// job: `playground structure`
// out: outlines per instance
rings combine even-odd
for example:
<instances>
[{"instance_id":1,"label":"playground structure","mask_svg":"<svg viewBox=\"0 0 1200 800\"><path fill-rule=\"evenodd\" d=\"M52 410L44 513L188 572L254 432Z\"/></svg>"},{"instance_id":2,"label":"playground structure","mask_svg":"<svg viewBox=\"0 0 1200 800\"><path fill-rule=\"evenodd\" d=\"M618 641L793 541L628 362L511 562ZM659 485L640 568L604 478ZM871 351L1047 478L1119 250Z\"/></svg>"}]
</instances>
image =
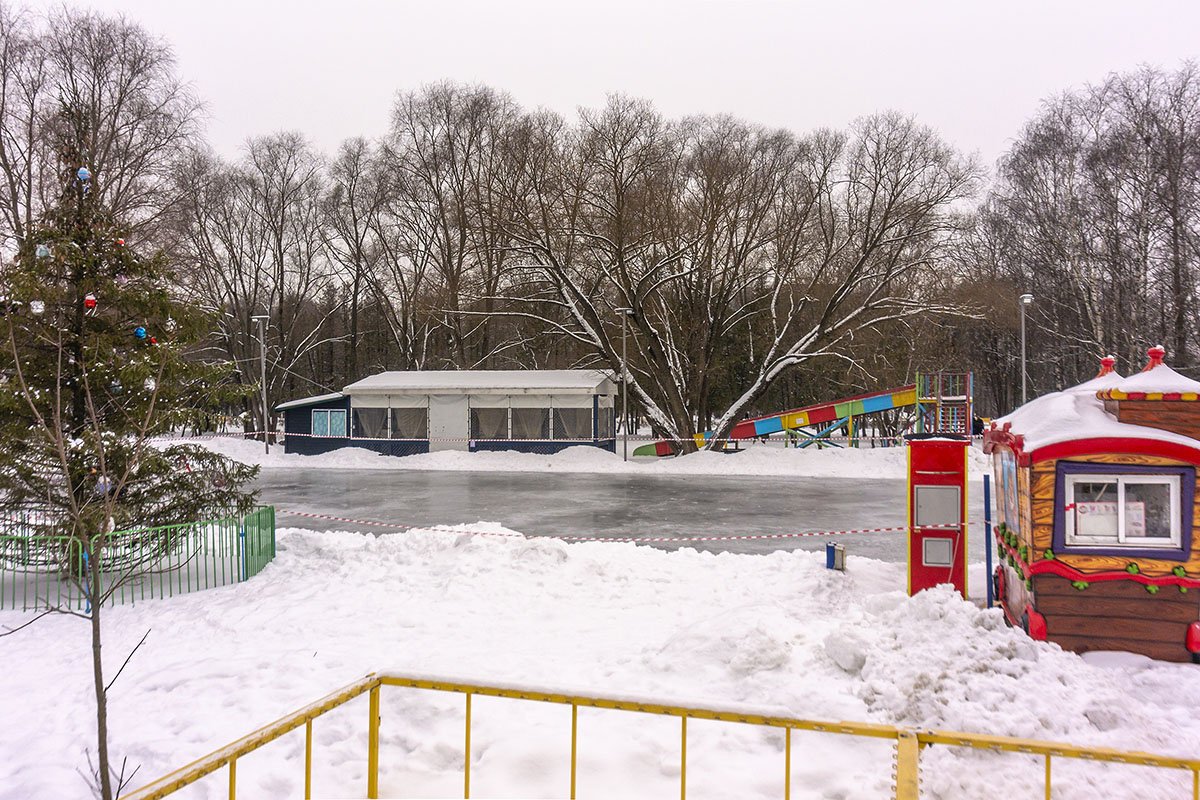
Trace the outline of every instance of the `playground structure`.
<instances>
[{"instance_id":1,"label":"playground structure","mask_svg":"<svg viewBox=\"0 0 1200 800\"><path fill-rule=\"evenodd\" d=\"M973 408L973 380L971 372L917 373L915 384L847 397L744 420L735 425L723 446L783 433L798 447L806 447L812 444L842 446L831 438L840 432L850 446L857 446L863 427L863 416L914 406L916 414L912 427L916 433L946 433L970 436L972 432ZM637 447L634 456L667 456L676 453L672 442L665 439ZM709 431L694 437L697 447L704 447L714 436Z\"/></svg>"},{"instance_id":2,"label":"playground structure","mask_svg":"<svg viewBox=\"0 0 1200 800\"><path fill-rule=\"evenodd\" d=\"M972 434L972 423L974 418L973 397L973 372L954 372L917 373L917 416L915 428L916 433L947 433L968 436Z\"/></svg>"}]
</instances>

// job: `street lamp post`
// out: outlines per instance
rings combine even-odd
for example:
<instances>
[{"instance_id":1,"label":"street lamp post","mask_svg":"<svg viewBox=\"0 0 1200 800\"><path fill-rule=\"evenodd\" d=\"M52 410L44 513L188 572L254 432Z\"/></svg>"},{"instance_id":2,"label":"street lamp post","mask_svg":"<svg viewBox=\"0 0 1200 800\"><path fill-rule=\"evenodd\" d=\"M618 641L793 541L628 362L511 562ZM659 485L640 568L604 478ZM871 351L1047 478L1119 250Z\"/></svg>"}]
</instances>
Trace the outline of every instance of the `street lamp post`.
<instances>
[{"instance_id":1,"label":"street lamp post","mask_svg":"<svg viewBox=\"0 0 1200 800\"><path fill-rule=\"evenodd\" d=\"M620 308L616 311L621 314L622 324L622 356L621 363L622 411L623 461L628 461L628 378L627 355L627 321L634 312L632 308Z\"/></svg>"},{"instance_id":2,"label":"street lamp post","mask_svg":"<svg viewBox=\"0 0 1200 800\"><path fill-rule=\"evenodd\" d=\"M1021 371L1022 405L1027 402L1027 381L1026 358L1026 309L1032 302L1034 298L1032 294L1024 293L1019 298L1021 341Z\"/></svg>"},{"instance_id":3,"label":"street lamp post","mask_svg":"<svg viewBox=\"0 0 1200 800\"><path fill-rule=\"evenodd\" d=\"M261 371L261 383L265 452L268 456L270 452L270 430L268 396L266 376L266 357L265 324L270 318L266 315L256 315L251 318L257 323L259 336Z\"/></svg>"}]
</instances>

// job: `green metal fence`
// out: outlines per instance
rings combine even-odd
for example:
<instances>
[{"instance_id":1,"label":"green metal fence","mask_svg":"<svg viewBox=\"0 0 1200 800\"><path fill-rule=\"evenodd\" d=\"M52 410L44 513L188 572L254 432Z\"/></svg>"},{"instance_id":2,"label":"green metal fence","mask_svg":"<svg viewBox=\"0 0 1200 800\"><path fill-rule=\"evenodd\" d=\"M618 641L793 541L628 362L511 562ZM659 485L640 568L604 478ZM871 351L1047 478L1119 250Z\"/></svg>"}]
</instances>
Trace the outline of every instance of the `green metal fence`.
<instances>
[{"instance_id":1,"label":"green metal fence","mask_svg":"<svg viewBox=\"0 0 1200 800\"><path fill-rule=\"evenodd\" d=\"M119 531L106 535L101 550L101 586L93 593L89 584L88 555L78 538L44 531L62 529L49 514L31 510L0 520L0 609L38 610L52 607L86 610L89 595L100 597L105 604L132 603L236 583L257 575L275 556L275 507L261 506L245 514L176 525Z\"/></svg>"}]
</instances>

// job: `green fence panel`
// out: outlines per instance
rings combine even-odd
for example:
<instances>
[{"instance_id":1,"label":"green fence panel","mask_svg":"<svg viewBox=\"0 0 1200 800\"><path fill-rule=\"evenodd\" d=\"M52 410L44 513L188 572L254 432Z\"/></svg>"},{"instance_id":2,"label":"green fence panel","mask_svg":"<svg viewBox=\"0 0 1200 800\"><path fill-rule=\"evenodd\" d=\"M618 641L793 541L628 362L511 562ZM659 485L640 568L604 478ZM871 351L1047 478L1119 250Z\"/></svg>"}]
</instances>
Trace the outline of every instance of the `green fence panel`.
<instances>
[{"instance_id":1,"label":"green fence panel","mask_svg":"<svg viewBox=\"0 0 1200 800\"><path fill-rule=\"evenodd\" d=\"M100 583L91 593L87 556L79 539L49 531L62 531L61 519L38 511L19 513L0 518L0 609L36 610L51 607L86 611L89 594L100 597L105 605L160 599L244 581L258 574L275 556L275 510L267 505L243 514L177 525L117 531L106 535L100 546Z\"/></svg>"}]
</instances>

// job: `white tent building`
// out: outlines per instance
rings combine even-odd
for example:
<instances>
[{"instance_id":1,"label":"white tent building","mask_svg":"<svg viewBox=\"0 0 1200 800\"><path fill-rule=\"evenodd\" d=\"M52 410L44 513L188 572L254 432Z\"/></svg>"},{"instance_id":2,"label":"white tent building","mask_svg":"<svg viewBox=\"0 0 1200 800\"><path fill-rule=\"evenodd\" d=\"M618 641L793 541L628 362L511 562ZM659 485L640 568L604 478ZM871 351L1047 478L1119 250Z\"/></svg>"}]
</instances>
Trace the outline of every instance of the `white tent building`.
<instances>
[{"instance_id":1,"label":"white tent building","mask_svg":"<svg viewBox=\"0 0 1200 800\"><path fill-rule=\"evenodd\" d=\"M285 451L312 454L350 445L396 455L443 450L517 450L527 452L554 452L568 446L583 444L615 450L614 384L607 373L595 370L466 370L462 371L390 371L371 376L346 386L342 392L288 402L275 407L285 414Z\"/></svg>"}]
</instances>

